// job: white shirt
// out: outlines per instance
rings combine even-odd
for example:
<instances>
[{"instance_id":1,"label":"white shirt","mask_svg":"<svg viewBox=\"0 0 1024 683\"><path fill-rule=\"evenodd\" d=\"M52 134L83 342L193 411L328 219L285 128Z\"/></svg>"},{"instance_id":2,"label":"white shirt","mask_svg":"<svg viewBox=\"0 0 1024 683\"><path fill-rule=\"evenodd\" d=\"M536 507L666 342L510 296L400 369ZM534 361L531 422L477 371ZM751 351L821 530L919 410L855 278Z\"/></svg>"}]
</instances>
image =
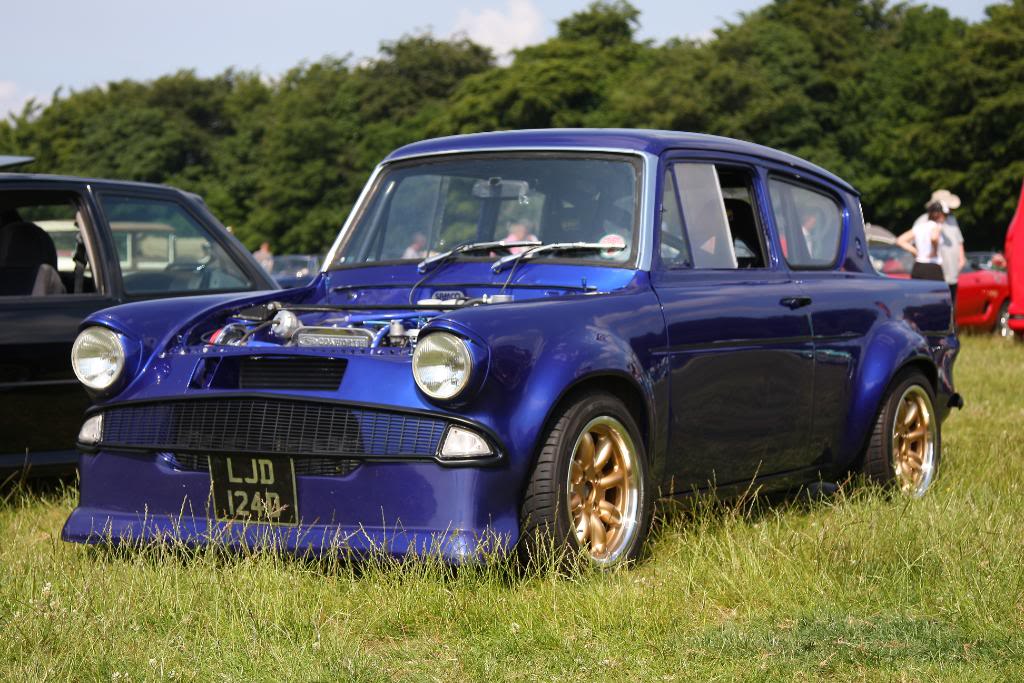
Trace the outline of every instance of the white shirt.
<instances>
[{"instance_id":1,"label":"white shirt","mask_svg":"<svg viewBox=\"0 0 1024 683\"><path fill-rule=\"evenodd\" d=\"M913 233L915 247L917 252L915 259L917 263L926 263L941 264L942 262L940 254L935 244L932 243L931 239L934 228L939 228L941 233L941 225L933 220L927 220L915 224L912 229Z\"/></svg>"}]
</instances>

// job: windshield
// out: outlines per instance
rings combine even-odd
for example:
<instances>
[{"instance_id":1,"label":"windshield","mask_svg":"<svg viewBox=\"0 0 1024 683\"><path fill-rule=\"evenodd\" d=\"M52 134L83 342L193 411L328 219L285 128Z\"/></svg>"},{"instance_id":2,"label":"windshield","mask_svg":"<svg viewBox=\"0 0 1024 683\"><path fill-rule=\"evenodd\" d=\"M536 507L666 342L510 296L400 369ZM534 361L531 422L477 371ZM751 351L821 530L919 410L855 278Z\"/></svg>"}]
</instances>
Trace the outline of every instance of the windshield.
<instances>
[{"instance_id":1,"label":"windshield","mask_svg":"<svg viewBox=\"0 0 1024 683\"><path fill-rule=\"evenodd\" d=\"M1000 252L966 252L966 263L962 272L970 272L982 270L1001 272L1006 272L1006 266L1005 259Z\"/></svg>"},{"instance_id":2,"label":"windshield","mask_svg":"<svg viewBox=\"0 0 1024 683\"><path fill-rule=\"evenodd\" d=\"M622 249L543 252L537 258L553 258L621 266L632 262L635 254L639 174L637 160L621 155L527 153L513 155L475 155L422 159L385 168L362 212L344 238L333 266L423 259L471 243L493 241L581 242L605 244ZM457 257L493 260L510 252L515 253L530 247L515 247L493 253L468 252Z\"/></svg>"}]
</instances>

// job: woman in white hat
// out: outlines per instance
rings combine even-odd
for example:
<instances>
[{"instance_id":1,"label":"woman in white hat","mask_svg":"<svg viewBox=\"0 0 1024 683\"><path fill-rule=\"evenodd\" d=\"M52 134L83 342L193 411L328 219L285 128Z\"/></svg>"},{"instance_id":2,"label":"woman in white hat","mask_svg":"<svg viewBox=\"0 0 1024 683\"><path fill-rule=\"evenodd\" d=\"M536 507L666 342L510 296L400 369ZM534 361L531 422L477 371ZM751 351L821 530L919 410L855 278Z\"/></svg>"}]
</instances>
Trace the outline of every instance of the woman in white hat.
<instances>
[{"instance_id":1,"label":"woman in white hat","mask_svg":"<svg viewBox=\"0 0 1024 683\"><path fill-rule=\"evenodd\" d=\"M955 303L959 275L966 263L966 257L964 247L964 239L957 220L952 212L960 208L961 204L961 198L947 189L938 189L933 192L927 206L934 202L938 202L947 209L940 236L939 252L945 281L949 287L953 299ZM915 225L930 219L926 212L916 219Z\"/></svg>"}]
</instances>

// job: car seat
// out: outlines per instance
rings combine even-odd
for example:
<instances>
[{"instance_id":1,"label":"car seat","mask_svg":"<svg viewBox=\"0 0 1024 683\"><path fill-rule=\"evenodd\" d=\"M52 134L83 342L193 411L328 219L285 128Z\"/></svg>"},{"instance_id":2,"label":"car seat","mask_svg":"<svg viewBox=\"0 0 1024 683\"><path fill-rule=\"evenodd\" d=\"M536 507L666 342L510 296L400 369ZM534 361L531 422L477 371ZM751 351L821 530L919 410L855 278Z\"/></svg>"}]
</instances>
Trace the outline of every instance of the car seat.
<instances>
[{"instance_id":1,"label":"car seat","mask_svg":"<svg viewBox=\"0 0 1024 683\"><path fill-rule=\"evenodd\" d=\"M740 242L746 248L746 252L754 255L739 258L740 249L736 250L740 267L765 267L756 220L750 204L743 200L731 198L726 198L724 202L730 230L734 242Z\"/></svg>"},{"instance_id":2,"label":"car seat","mask_svg":"<svg viewBox=\"0 0 1024 683\"><path fill-rule=\"evenodd\" d=\"M43 229L33 223L19 221L0 226L0 295L15 296L21 295L42 296L67 293L57 270L57 255L53 240Z\"/></svg>"}]
</instances>

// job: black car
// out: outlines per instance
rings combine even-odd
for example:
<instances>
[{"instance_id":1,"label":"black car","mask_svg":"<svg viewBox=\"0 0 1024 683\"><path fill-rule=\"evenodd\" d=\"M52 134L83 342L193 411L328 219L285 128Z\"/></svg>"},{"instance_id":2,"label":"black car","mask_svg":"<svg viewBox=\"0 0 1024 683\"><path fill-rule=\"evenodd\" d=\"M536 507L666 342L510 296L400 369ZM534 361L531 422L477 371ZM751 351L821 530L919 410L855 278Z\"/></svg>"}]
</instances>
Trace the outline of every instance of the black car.
<instances>
[{"instance_id":1,"label":"black car","mask_svg":"<svg viewBox=\"0 0 1024 683\"><path fill-rule=\"evenodd\" d=\"M71 471L79 457L73 443L89 398L75 378L70 362L71 351L80 320L98 310L128 301L209 293L228 293L279 288L241 243L226 231L197 195L166 186L133 182L0 172L0 480L26 466L33 475Z\"/></svg>"}]
</instances>

